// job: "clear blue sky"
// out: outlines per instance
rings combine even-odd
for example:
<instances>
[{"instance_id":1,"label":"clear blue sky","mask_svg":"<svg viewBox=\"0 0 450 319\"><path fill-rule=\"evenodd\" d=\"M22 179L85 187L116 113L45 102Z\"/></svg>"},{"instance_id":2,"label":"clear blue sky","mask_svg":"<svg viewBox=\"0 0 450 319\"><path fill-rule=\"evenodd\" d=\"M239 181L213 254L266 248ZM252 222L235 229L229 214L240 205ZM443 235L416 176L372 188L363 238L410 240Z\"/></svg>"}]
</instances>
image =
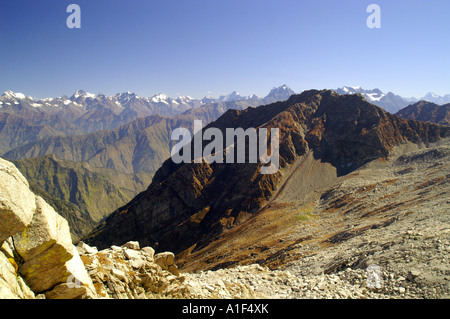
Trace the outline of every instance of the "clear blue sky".
<instances>
[{"instance_id":1,"label":"clear blue sky","mask_svg":"<svg viewBox=\"0 0 450 319\"><path fill-rule=\"evenodd\" d=\"M143 96L150 96L162 92L174 97L179 94L200 98L208 94L215 97L236 90L244 95L253 94L265 95L272 87L286 84L297 92L313 88L336 88L345 85L360 85L364 88L378 88L408 97L420 97L430 91L440 94L450 93L450 0L388 0L238 0L13 0L0 0L0 91L12 90L40 98L52 96L70 95L79 88L94 93L112 94L129 90ZM367 6L373 2L381 6L381 29L370 29L366 26ZM81 6L81 29L68 29L66 8L71 2Z\"/></svg>"}]
</instances>

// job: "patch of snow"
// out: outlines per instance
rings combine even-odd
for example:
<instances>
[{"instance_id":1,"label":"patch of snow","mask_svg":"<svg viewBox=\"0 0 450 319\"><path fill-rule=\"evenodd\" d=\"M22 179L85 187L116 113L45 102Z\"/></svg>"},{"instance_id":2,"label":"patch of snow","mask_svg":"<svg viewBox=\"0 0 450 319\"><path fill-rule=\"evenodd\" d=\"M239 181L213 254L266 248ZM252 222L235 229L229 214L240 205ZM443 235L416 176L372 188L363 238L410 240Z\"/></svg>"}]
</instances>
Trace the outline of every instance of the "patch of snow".
<instances>
[{"instance_id":1,"label":"patch of snow","mask_svg":"<svg viewBox=\"0 0 450 319\"><path fill-rule=\"evenodd\" d=\"M163 93L159 93L151 98L151 101L155 103L159 103L170 104L167 101L168 97L167 95Z\"/></svg>"},{"instance_id":2,"label":"patch of snow","mask_svg":"<svg viewBox=\"0 0 450 319\"><path fill-rule=\"evenodd\" d=\"M371 101L379 101L386 95L384 94L372 93L368 93L364 95Z\"/></svg>"}]
</instances>

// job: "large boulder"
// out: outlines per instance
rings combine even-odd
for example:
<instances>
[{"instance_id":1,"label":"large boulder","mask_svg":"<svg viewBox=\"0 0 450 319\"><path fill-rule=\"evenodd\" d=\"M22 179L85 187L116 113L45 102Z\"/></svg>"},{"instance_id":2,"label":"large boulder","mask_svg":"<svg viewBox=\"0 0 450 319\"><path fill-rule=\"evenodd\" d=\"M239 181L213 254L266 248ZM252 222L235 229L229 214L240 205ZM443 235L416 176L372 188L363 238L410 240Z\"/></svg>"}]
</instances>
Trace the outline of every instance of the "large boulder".
<instances>
[{"instance_id":1,"label":"large boulder","mask_svg":"<svg viewBox=\"0 0 450 319\"><path fill-rule=\"evenodd\" d=\"M179 276L179 272L178 268L175 264L175 257L174 253L170 252L163 252L155 255L154 258L155 263L159 265L163 270L166 270L177 276Z\"/></svg>"},{"instance_id":2,"label":"large boulder","mask_svg":"<svg viewBox=\"0 0 450 319\"><path fill-rule=\"evenodd\" d=\"M45 293L46 297L49 299L69 299L90 298L88 299L96 298L95 288L90 277L87 272L85 267L75 246L73 246L73 257L65 263L64 267L68 275L67 278L61 277L64 282L55 286L52 290Z\"/></svg>"},{"instance_id":3,"label":"large boulder","mask_svg":"<svg viewBox=\"0 0 450 319\"><path fill-rule=\"evenodd\" d=\"M16 250L19 254L26 262L42 254L43 252L50 253L50 250L59 250L61 255L60 259L67 258L68 261L72 256L73 246L68 223L64 218L57 214L55 210L40 197L36 196L36 211L30 224L14 236L14 243Z\"/></svg>"},{"instance_id":4,"label":"large boulder","mask_svg":"<svg viewBox=\"0 0 450 319\"><path fill-rule=\"evenodd\" d=\"M13 164L0 158L0 298L32 298L37 294L45 293L47 298L96 298L95 289L76 248L72 243L68 222L40 197L31 192L28 182Z\"/></svg>"},{"instance_id":5,"label":"large boulder","mask_svg":"<svg viewBox=\"0 0 450 319\"><path fill-rule=\"evenodd\" d=\"M28 284L34 292L39 293L50 290L56 286L69 283L66 286L58 287L54 294L49 294L50 297L71 298L75 295L80 294L80 298L83 293L92 296L89 290L94 291L92 283L87 273L76 249L72 242L68 222L62 217L56 213L54 209L41 198L36 196L36 211L30 224L20 232L13 236L16 250L19 255L23 258L24 262L19 268L19 272L25 279ZM72 291L71 288L77 288Z\"/></svg>"},{"instance_id":6,"label":"large boulder","mask_svg":"<svg viewBox=\"0 0 450 319\"><path fill-rule=\"evenodd\" d=\"M35 196L29 188L29 185L27 181L17 168L11 163L0 158L0 243L7 239L9 237L22 230L31 222L35 208Z\"/></svg>"}]
</instances>

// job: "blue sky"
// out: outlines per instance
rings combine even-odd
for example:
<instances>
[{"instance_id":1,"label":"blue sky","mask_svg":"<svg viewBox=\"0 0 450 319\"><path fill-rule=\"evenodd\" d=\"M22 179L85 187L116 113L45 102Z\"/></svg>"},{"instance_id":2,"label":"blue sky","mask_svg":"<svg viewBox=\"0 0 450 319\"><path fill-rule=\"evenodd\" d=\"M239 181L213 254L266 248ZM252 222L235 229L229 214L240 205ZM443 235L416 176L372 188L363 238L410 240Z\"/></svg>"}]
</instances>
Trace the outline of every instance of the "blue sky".
<instances>
[{"instance_id":1,"label":"blue sky","mask_svg":"<svg viewBox=\"0 0 450 319\"><path fill-rule=\"evenodd\" d=\"M114 94L120 92L131 91L143 96L150 96L163 91L170 96L187 95L199 98L209 94L215 97L236 90L243 95L255 94L266 95L272 87L286 84L297 92L313 88L336 88L345 85L359 85L365 88L378 88L408 97L421 97L430 91L443 95L450 92L450 18L450 1L446 0L388 0L304 0L157 0L0 0L0 91L13 90L38 98L69 95L79 88L94 93ZM81 29L68 29L66 8L71 2L81 6ZM381 29L368 29L366 7L373 2L381 7Z\"/></svg>"}]
</instances>

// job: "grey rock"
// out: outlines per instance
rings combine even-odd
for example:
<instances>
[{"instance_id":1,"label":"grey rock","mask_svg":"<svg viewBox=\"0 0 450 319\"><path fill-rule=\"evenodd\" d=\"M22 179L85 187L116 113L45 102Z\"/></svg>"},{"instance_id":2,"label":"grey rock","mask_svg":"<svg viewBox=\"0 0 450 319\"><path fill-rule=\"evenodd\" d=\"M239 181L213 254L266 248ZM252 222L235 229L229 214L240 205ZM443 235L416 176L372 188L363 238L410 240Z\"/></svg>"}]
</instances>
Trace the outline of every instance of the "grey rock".
<instances>
[{"instance_id":1,"label":"grey rock","mask_svg":"<svg viewBox=\"0 0 450 319\"><path fill-rule=\"evenodd\" d=\"M139 242L135 241L130 241L121 246L124 247L136 250L140 250L140 247Z\"/></svg>"},{"instance_id":2,"label":"grey rock","mask_svg":"<svg viewBox=\"0 0 450 319\"><path fill-rule=\"evenodd\" d=\"M35 195L30 191L28 182L13 164L0 158L0 242L2 242L9 237L23 230L31 221L36 208L35 203Z\"/></svg>"}]
</instances>

